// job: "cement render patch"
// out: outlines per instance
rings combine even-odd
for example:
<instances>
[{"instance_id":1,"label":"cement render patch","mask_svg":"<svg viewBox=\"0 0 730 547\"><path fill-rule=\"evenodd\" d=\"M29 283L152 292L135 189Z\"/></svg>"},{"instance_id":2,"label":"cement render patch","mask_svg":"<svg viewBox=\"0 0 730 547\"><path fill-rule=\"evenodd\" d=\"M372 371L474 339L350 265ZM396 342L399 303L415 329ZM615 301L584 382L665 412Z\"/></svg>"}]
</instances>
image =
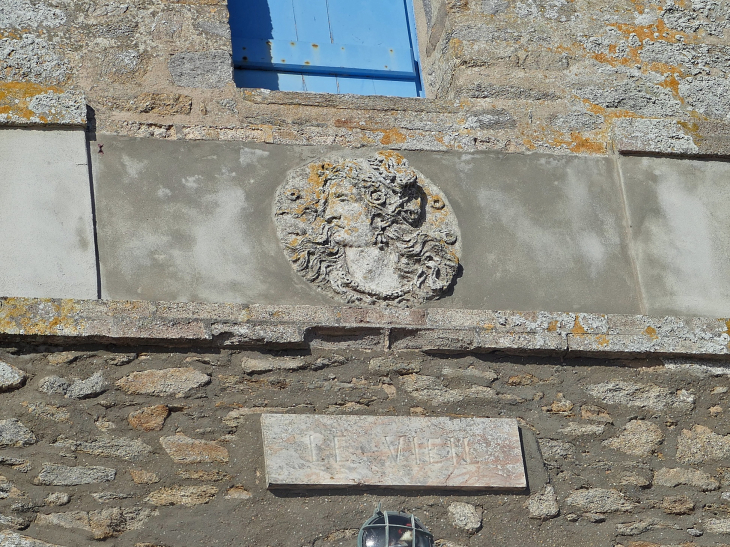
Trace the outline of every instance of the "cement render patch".
<instances>
[{"instance_id":1,"label":"cement render patch","mask_svg":"<svg viewBox=\"0 0 730 547\"><path fill-rule=\"evenodd\" d=\"M52 130L0 129L0 201L4 208L0 220L0 254L2 261L0 268L0 295L73 298L95 298L97 294L96 266L89 180L84 129Z\"/></svg>"},{"instance_id":2,"label":"cement render patch","mask_svg":"<svg viewBox=\"0 0 730 547\"><path fill-rule=\"evenodd\" d=\"M271 215L276 188L286 179L286 172L332 152L355 157L371 155L372 150L348 151L322 147L244 145L240 143L167 141L104 136L104 154L93 154L97 206L102 297L114 299L250 302L265 304L334 305L294 273L282 250ZM462 231L462 271L450 295L429 305L459 308L571 310L639 313L638 292L629 255L617 172L611 159L490 153L466 154L403 153L413 168L422 171L447 197Z\"/></svg>"},{"instance_id":3,"label":"cement render patch","mask_svg":"<svg viewBox=\"0 0 730 547\"><path fill-rule=\"evenodd\" d=\"M730 208L730 190L726 184L730 174L730 163L722 161L685 160L662 158L621 157L620 162L623 177L641 287L648 314L695 315L717 315L726 313L730 305L730 217L727 213Z\"/></svg>"}]
</instances>

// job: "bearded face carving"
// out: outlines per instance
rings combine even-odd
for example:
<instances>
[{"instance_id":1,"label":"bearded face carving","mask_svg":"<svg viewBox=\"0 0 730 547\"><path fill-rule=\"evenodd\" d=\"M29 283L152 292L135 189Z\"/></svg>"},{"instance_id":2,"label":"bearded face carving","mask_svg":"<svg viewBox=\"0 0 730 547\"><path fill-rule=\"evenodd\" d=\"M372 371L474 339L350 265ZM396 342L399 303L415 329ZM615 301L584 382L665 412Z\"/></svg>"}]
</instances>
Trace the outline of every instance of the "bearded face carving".
<instances>
[{"instance_id":1,"label":"bearded face carving","mask_svg":"<svg viewBox=\"0 0 730 547\"><path fill-rule=\"evenodd\" d=\"M456 220L444 197L437 188L409 166L403 157L393 152L382 152L373 157L358 159L334 158L328 161L318 161L289 173L287 180L277 191L274 214L277 230L285 251L296 271L305 279L337 299L353 304L408 306L441 297L453 282L459 266L460 244Z\"/></svg>"}]
</instances>

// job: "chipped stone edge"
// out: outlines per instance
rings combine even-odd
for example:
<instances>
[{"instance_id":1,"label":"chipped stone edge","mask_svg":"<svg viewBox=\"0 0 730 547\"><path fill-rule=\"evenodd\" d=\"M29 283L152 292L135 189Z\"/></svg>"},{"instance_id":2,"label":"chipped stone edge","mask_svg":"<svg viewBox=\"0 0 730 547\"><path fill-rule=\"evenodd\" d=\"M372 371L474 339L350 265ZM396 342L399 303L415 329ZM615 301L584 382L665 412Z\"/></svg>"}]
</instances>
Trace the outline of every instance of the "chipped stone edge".
<instances>
[{"instance_id":1,"label":"chipped stone edge","mask_svg":"<svg viewBox=\"0 0 730 547\"><path fill-rule=\"evenodd\" d=\"M0 297L0 337L6 340L28 339L68 343L156 344L179 346L253 347L264 346L300 348L313 347L367 349L384 351L416 349L421 351L498 352L625 358L656 356L719 359L730 355L730 318L681 317L578 313L492 311L437 308L417 309L365 308L343 306L289 306L245 304L55 299Z\"/></svg>"}]
</instances>

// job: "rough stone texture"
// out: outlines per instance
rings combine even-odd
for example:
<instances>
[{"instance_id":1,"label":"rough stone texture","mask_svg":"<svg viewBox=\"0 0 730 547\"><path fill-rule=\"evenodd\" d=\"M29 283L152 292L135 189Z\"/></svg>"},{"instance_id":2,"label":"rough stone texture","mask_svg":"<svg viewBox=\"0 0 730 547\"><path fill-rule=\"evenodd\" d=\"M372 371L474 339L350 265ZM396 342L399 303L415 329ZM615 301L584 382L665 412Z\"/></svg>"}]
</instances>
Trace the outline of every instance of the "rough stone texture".
<instances>
[{"instance_id":1,"label":"rough stone texture","mask_svg":"<svg viewBox=\"0 0 730 547\"><path fill-rule=\"evenodd\" d=\"M61 546L32 538L32 537L12 532L5 530L7 531L0 531L0 547L61 547Z\"/></svg>"},{"instance_id":2,"label":"rough stone texture","mask_svg":"<svg viewBox=\"0 0 730 547\"><path fill-rule=\"evenodd\" d=\"M151 517L155 515L155 511L146 508L134 507L117 507L87 512L83 511L71 511L63 513L39 514L35 523L42 526L49 526L74 529L78 529L89 532L94 539L101 540L118 536L128 530L139 528Z\"/></svg>"},{"instance_id":3,"label":"rough stone texture","mask_svg":"<svg viewBox=\"0 0 730 547\"><path fill-rule=\"evenodd\" d=\"M77 441L69 439L59 439L55 444L56 446L70 449L71 450L98 456L120 458L126 460L135 461L143 458L152 451L151 447L138 439L118 438L102 438L90 441Z\"/></svg>"},{"instance_id":4,"label":"rough stone texture","mask_svg":"<svg viewBox=\"0 0 730 547\"><path fill-rule=\"evenodd\" d=\"M189 506L194 506L208 503L213 499L218 492L218 488L213 486L178 486L176 487L162 488L151 493L146 499L149 503L160 506L180 505Z\"/></svg>"},{"instance_id":5,"label":"rough stone texture","mask_svg":"<svg viewBox=\"0 0 730 547\"><path fill-rule=\"evenodd\" d=\"M229 455L227 449L214 442L200 440L190 438L180 433L171 437L164 437L159 440L165 450L176 463L183 463L187 464L196 463L210 463L214 462L225 463L229 462Z\"/></svg>"},{"instance_id":6,"label":"rough stone texture","mask_svg":"<svg viewBox=\"0 0 730 547\"><path fill-rule=\"evenodd\" d=\"M63 465L44 463L43 468L38 476L34 480L34 484L56 486L68 486L106 482L113 481L116 476L116 469L94 466L82 466L71 467Z\"/></svg>"},{"instance_id":7,"label":"rough stone texture","mask_svg":"<svg viewBox=\"0 0 730 547\"><path fill-rule=\"evenodd\" d=\"M668 514L681 515L689 514L693 512L695 508L694 502L686 496L669 496L662 498L661 507L664 512Z\"/></svg>"},{"instance_id":8,"label":"rough stone texture","mask_svg":"<svg viewBox=\"0 0 730 547\"><path fill-rule=\"evenodd\" d=\"M488 488L520 489L526 486L519 435L515 422L511 420L447 419L443 418L316 416L263 414L261 418L267 479L269 486L328 486L360 484L408 487L438 486L461 489ZM420 463L427 461L430 466L421 468ZM352 436L352 431L358 431L357 437Z\"/></svg>"},{"instance_id":9,"label":"rough stone texture","mask_svg":"<svg viewBox=\"0 0 730 547\"><path fill-rule=\"evenodd\" d=\"M159 431L163 428L165 421L170 414L170 409L165 405L154 405L156 406L146 407L134 412L130 413L128 417L128 424L134 429L144 431Z\"/></svg>"},{"instance_id":10,"label":"rough stone texture","mask_svg":"<svg viewBox=\"0 0 730 547\"><path fill-rule=\"evenodd\" d=\"M70 413L66 408L44 403L30 403L24 400L21 404L25 407L31 415L59 422L70 422Z\"/></svg>"},{"instance_id":11,"label":"rough stone texture","mask_svg":"<svg viewBox=\"0 0 730 547\"><path fill-rule=\"evenodd\" d=\"M656 452L664 439L664 435L659 427L654 423L644 420L631 420L624 428L619 436L603 442L604 446L635 456L646 457L650 456Z\"/></svg>"},{"instance_id":12,"label":"rough stone texture","mask_svg":"<svg viewBox=\"0 0 730 547\"><path fill-rule=\"evenodd\" d=\"M27 375L24 371L5 362L0 361L0 392L11 391L20 388L26 383Z\"/></svg>"},{"instance_id":13,"label":"rough stone texture","mask_svg":"<svg viewBox=\"0 0 730 547\"><path fill-rule=\"evenodd\" d=\"M271 359L255 358L245 357L241 363L242 368L245 373L252 374L265 372L269 372L275 370L297 370L307 367L307 363L302 358L281 358L273 360Z\"/></svg>"},{"instance_id":14,"label":"rough stone texture","mask_svg":"<svg viewBox=\"0 0 730 547\"><path fill-rule=\"evenodd\" d=\"M454 502L449 505L448 510L450 523L455 527L472 534L478 531L482 525L482 508L463 502Z\"/></svg>"},{"instance_id":15,"label":"rough stone texture","mask_svg":"<svg viewBox=\"0 0 730 547\"><path fill-rule=\"evenodd\" d=\"M682 430L678 438L677 449L677 460L686 464L699 464L708 461L721 460L727 458L730 453L730 436L722 436L715 433L710 429L705 426L699 425L694 425L691 430Z\"/></svg>"},{"instance_id":16,"label":"rough stone texture","mask_svg":"<svg viewBox=\"0 0 730 547\"><path fill-rule=\"evenodd\" d=\"M721 534L730 534L730 519L723 519L709 518L704 523L704 528L708 533Z\"/></svg>"},{"instance_id":17,"label":"rough stone texture","mask_svg":"<svg viewBox=\"0 0 730 547\"><path fill-rule=\"evenodd\" d=\"M197 388L206 385L210 382L210 376L191 367L184 368L172 368L160 370L150 370L132 373L116 382L117 386L129 394L140 394L160 396L174 396L179 398L187 396Z\"/></svg>"},{"instance_id":18,"label":"rough stone texture","mask_svg":"<svg viewBox=\"0 0 730 547\"><path fill-rule=\"evenodd\" d=\"M191 52L179 53L171 57L168 63L169 70L175 85L183 87L208 88L217 88L224 87L232 81L232 66L230 53L225 51L208 51L206 52Z\"/></svg>"},{"instance_id":19,"label":"rough stone texture","mask_svg":"<svg viewBox=\"0 0 730 547\"><path fill-rule=\"evenodd\" d=\"M85 399L99 396L107 390L109 385L101 372L97 372L93 375L85 380L76 379L69 387L65 394L65 397L76 399Z\"/></svg>"},{"instance_id":20,"label":"rough stone texture","mask_svg":"<svg viewBox=\"0 0 730 547\"><path fill-rule=\"evenodd\" d=\"M34 434L17 419L8 419L6 420L0 420L0 447L22 447L31 445L36 442L36 438Z\"/></svg>"},{"instance_id":21,"label":"rough stone texture","mask_svg":"<svg viewBox=\"0 0 730 547\"><path fill-rule=\"evenodd\" d=\"M637 505L623 496L618 490L612 489L590 488L585 490L581 490L574 492L566 499L566 503L583 511L595 513L604 513L625 512L630 511Z\"/></svg>"},{"instance_id":22,"label":"rough stone texture","mask_svg":"<svg viewBox=\"0 0 730 547\"><path fill-rule=\"evenodd\" d=\"M159 476L155 473L143 470L131 469L130 474L134 483L137 484L154 484L160 482Z\"/></svg>"},{"instance_id":23,"label":"rough stone texture","mask_svg":"<svg viewBox=\"0 0 730 547\"><path fill-rule=\"evenodd\" d=\"M62 492L53 492L47 496L44 500L44 504L48 506L62 506L67 505L70 501L71 497L68 493Z\"/></svg>"},{"instance_id":24,"label":"rough stone texture","mask_svg":"<svg viewBox=\"0 0 730 547\"><path fill-rule=\"evenodd\" d=\"M61 130L9 129L2 128L0 132L0 169L4 174L0 188L2 192L4 209L0 221L0 230L4 235L0 242L0 254L3 258L3 274L0 280L0 293L5 295L43 297L97 298L96 262L85 135L81 128ZM2 66L2 43L7 40L0 40L0 66ZM5 110L0 99L0 113ZM5 95L0 88L0 97Z\"/></svg>"},{"instance_id":25,"label":"rough stone texture","mask_svg":"<svg viewBox=\"0 0 730 547\"><path fill-rule=\"evenodd\" d=\"M653 481L655 485L673 487L681 485L686 485L694 487L704 491L713 491L718 489L720 485L718 481L706 472L694 469L670 468L661 468L655 472Z\"/></svg>"},{"instance_id":26,"label":"rough stone texture","mask_svg":"<svg viewBox=\"0 0 730 547\"><path fill-rule=\"evenodd\" d=\"M680 390L674 393L665 388L650 384L638 384L627 382L607 382L586 387L587 392L594 397L608 404L620 404L632 407L646 408L654 410L664 410L669 409L681 411L691 410L694 405L695 397L685 390Z\"/></svg>"},{"instance_id":27,"label":"rough stone texture","mask_svg":"<svg viewBox=\"0 0 730 547\"><path fill-rule=\"evenodd\" d=\"M544 520L553 518L559 515L560 510L555 491L553 486L548 483L542 490L531 495L526 504L528 510L531 518L540 519Z\"/></svg>"}]
</instances>

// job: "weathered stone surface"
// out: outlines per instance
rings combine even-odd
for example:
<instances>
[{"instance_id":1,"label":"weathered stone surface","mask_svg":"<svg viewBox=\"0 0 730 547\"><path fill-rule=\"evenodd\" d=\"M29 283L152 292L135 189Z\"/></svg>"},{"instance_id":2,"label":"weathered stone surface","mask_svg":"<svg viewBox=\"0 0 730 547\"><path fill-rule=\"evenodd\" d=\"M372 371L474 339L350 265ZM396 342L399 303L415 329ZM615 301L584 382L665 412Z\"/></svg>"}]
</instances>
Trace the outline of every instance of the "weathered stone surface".
<instances>
[{"instance_id":1,"label":"weathered stone surface","mask_svg":"<svg viewBox=\"0 0 730 547\"><path fill-rule=\"evenodd\" d=\"M92 496L97 502L102 503L107 503L113 501L132 498L134 495L129 493L111 492L100 492L98 493L93 493Z\"/></svg>"},{"instance_id":2,"label":"weathered stone surface","mask_svg":"<svg viewBox=\"0 0 730 547\"><path fill-rule=\"evenodd\" d=\"M22 387L25 383L28 375L23 371L5 362L0 361L0 392L11 391Z\"/></svg>"},{"instance_id":3,"label":"weathered stone surface","mask_svg":"<svg viewBox=\"0 0 730 547\"><path fill-rule=\"evenodd\" d=\"M377 357L369 360L369 370L373 372L386 374L393 373L404 375L417 373L421 371L421 367L419 362L400 358L386 357Z\"/></svg>"},{"instance_id":4,"label":"weathered stone surface","mask_svg":"<svg viewBox=\"0 0 730 547\"><path fill-rule=\"evenodd\" d=\"M214 498L218 491L218 487L209 486L178 486L162 488L151 493L146 499L146 501L155 505L162 506L178 505L191 506L205 504Z\"/></svg>"},{"instance_id":5,"label":"weathered stone surface","mask_svg":"<svg viewBox=\"0 0 730 547\"><path fill-rule=\"evenodd\" d=\"M640 488L644 488L648 487L652 485L652 481L651 477L648 477L643 474L629 472L625 472L620 475L619 484L625 486L636 486Z\"/></svg>"},{"instance_id":6,"label":"weathered stone surface","mask_svg":"<svg viewBox=\"0 0 730 547\"><path fill-rule=\"evenodd\" d=\"M455 527L464 530L469 533L475 533L482 527L482 508L463 502L453 502L448 506L449 522Z\"/></svg>"},{"instance_id":7,"label":"weathered stone surface","mask_svg":"<svg viewBox=\"0 0 730 547\"><path fill-rule=\"evenodd\" d=\"M438 377L413 374L401 377L401 385L404 390L417 399L428 403L434 406L449 404L462 401L469 398L492 399L496 399L497 395L496 391L490 387L478 386L474 386L462 389L453 389L444 386L441 380Z\"/></svg>"},{"instance_id":8,"label":"weathered stone surface","mask_svg":"<svg viewBox=\"0 0 730 547\"><path fill-rule=\"evenodd\" d=\"M56 376L51 376L41 379L38 390L44 393L48 394L65 395L70 386L70 382L63 378Z\"/></svg>"},{"instance_id":9,"label":"weathered stone surface","mask_svg":"<svg viewBox=\"0 0 730 547\"><path fill-rule=\"evenodd\" d=\"M4 476L0 475L0 499L15 498L23 497L24 495L15 485Z\"/></svg>"},{"instance_id":10,"label":"weathered stone surface","mask_svg":"<svg viewBox=\"0 0 730 547\"><path fill-rule=\"evenodd\" d=\"M130 413L128 417L128 424L134 429L144 431L159 431L163 428L165 421L170 414L169 408L165 405L154 405L156 406L146 407L134 412Z\"/></svg>"},{"instance_id":11,"label":"weathered stone surface","mask_svg":"<svg viewBox=\"0 0 730 547\"><path fill-rule=\"evenodd\" d=\"M40 402L33 403L24 401L21 404L26 407L31 415L59 422L70 422L70 413L66 408Z\"/></svg>"},{"instance_id":12,"label":"weathered stone surface","mask_svg":"<svg viewBox=\"0 0 730 547\"><path fill-rule=\"evenodd\" d=\"M664 440L664 436L660 428L654 423L644 420L631 420L624 428L619 436L606 440L602 445L634 456L647 457L655 453L658 448Z\"/></svg>"},{"instance_id":13,"label":"weathered stone surface","mask_svg":"<svg viewBox=\"0 0 730 547\"><path fill-rule=\"evenodd\" d=\"M62 492L55 492L48 494L44 500L44 504L48 506L62 506L67 505L70 501L71 497L68 493Z\"/></svg>"},{"instance_id":14,"label":"weathered stone surface","mask_svg":"<svg viewBox=\"0 0 730 547\"><path fill-rule=\"evenodd\" d=\"M307 363L301 358L296 357L290 358L283 357L265 358L259 358L243 357L241 364L244 372L249 374L269 372L279 370L298 370L307 367Z\"/></svg>"},{"instance_id":15,"label":"weathered stone surface","mask_svg":"<svg viewBox=\"0 0 730 547\"><path fill-rule=\"evenodd\" d=\"M130 395L147 395L185 397L197 388L207 385L210 381L209 375L189 367L187 368L174 368L136 372L129 374L116 382L117 386Z\"/></svg>"},{"instance_id":16,"label":"weathered stone surface","mask_svg":"<svg viewBox=\"0 0 730 547\"><path fill-rule=\"evenodd\" d=\"M0 531L0 547L62 547L56 544L52 544L24 535L8 531Z\"/></svg>"},{"instance_id":17,"label":"weathered stone surface","mask_svg":"<svg viewBox=\"0 0 730 547\"><path fill-rule=\"evenodd\" d=\"M581 405L581 418L587 420L596 421L610 424L614 423L612 418L606 409L593 405L586 405Z\"/></svg>"},{"instance_id":18,"label":"weathered stone surface","mask_svg":"<svg viewBox=\"0 0 730 547\"><path fill-rule=\"evenodd\" d=\"M693 501L687 496L667 496L662 499L661 508L666 514L682 515L689 514L694 511L695 505Z\"/></svg>"},{"instance_id":19,"label":"weathered stone surface","mask_svg":"<svg viewBox=\"0 0 730 547\"><path fill-rule=\"evenodd\" d=\"M263 414L261 418L268 486L308 485L313 486L364 484L410 487L437 486L459 488L524 488L526 484L517 423L511 419L466 419L353 416L289 415Z\"/></svg>"},{"instance_id":20,"label":"weathered stone surface","mask_svg":"<svg viewBox=\"0 0 730 547\"><path fill-rule=\"evenodd\" d=\"M592 424L583 424L573 422L558 430L558 432L564 435L572 437L583 436L597 436L603 434L605 427L604 425Z\"/></svg>"},{"instance_id":21,"label":"weathered stone surface","mask_svg":"<svg viewBox=\"0 0 730 547\"><path fill-rule=\"evenodd\" d=\"M699 464L708 461L722 460L730 456L730 435L726 436L722 436L715 433L710 429L705 426L699 425L694 425L691 430L682 430L678 438L677 451L677 460L686 464Z\"/></svg>"},{"instance_id":22,"label":"weathered stone surface","mask_svg":"<svg viewBox=\"0 0 730 547\"><path fill-rule=\"evenodd\" d=\"M69 449L75 451L106 457L115 457L127 460L134 461L141 459L152 452L152 447L137 439L119 438L113 438L102 438L91 441L78 441L62 438L52 445Z\"/></svg>"},{"instance_id":23,"label":"weathered stone surface","mask_svg":"<svg viewBox=\"0 0 730 547\"><path fill-rule=\"evenodd\" d=\"M704 523L704 530L709 533L722 534L730 534L730 519L728 518L721 519L713 518L708 518Z\"/></svg>"},{"instance_id":24,"label":"weathered stone surface","mask_svg":"<svg viewBox=\"0 0 730 547\"><path fill-rule=\"evenodd\" d=\"M130 474L134 483L137 484L154 484L160 482L160 478L156 473L143 470L135 469L130 469Z\"/></svg>"},{"instance_id":25,"label":"weathered stone surface","mask_svg":"<svg viewBox=\"0 0 730 547\"><path fill-rule=\"evenodd\" d=\"M671 468L662 468L654 472L653 485L673 487L681 485L686 485L694 487L704 491L713 491L719 489L719 482L709 474L699 470L693 469Z\"/></svg>"},{"instance_id":26,"label":"weathered stone surface","mask_svg":"<svg viewBox=\"0 0 730 547\"><path fill-rule=\"evenodd\" d=\"M591 385L585 389L589 394L608 404L618 404L655 410L665 410L669 409L683 411L693 410L695 398L692 394L684 390L674 393L667 389L653 384L640 384L623 381L615 381Z\"/></svg>"},{"instance_id":27,"label":"weathered stone surface","mask_svg":"<svg viewBox=\"0 0 730 547\"><path fill-rule=\"evenodd\" d=\"M657 527L660 523L655 519L647 519L645 520L635 521L627 523L620 523L616 525L616 531L618 535L627 536L635 536L651 530Z\"/></svg>"},{"instance_id":28,"label":"weathered stone surface","mask_svg":"<svg viewBox=\"0 0 730 547\"><path fill-rule=\"evenodd\" d=\"M212 462L227 463L229 460L229 455L227 449L215 442L189 438L183 434L179 434L169 437L161 437L160 442L164 449L176 463L208 463Z\"/></svg>"},{"instance_id":29,"label":"weathered stone surface","mask_svg":"<svg viewBox=\"0 0 730 547\"><path fill-rule=\"evenodd\" d=\"M102 394L109 388L109 384L104 378L102 373L98 371L85 380L75 379L68 389L65 394L66 398L81 399L95 397Z\"/></svg>"},{"instance_id":30,"label":"weathered stone surface","mask_svg":"<svg viewBox=\"0 0 730 547\"><path fill-rule=\"evenodd\" d=\"M240 485L235 485L227 490L225 495L225 499L250 499L253 495L248 491L246 490L244 486Z\"/></svg>"},{"instance_id":31,"label":"weathered stone surface","mask_svg":"<svg viewBox=\"0 0 730 547\"><path fill-rule=\"evenodd\" d=\"M6 515L0 514L0 526L7 526L13 529L20 530L24 530L28 528L33 521L33 518L27 515L21 516L23 517L12 515Z\"/></svg>"},{"instance_id":32,"label":"weathered stone surface","mask_svg":"<svg viewBox=\"0 0 730 547\"><path fill-rule=\"evenodd\" d=\"M43 526L56 526L71 529L78 529L90 532L94 539L101 540L118 536L127 530L139 528L152 516L157 513L153 510L136 507L116 507L88 512L84 511L70 511L62 513L40 514L36 517L36 524Z\"/></svg>"},{"instance_id":33,"label":"weathered stone surface","mask_svg":"<svg viewBox=\"0 0 730 547\"><path fill-rule=\"evenodd\" d=\"M35 484L42 485L65 486L99 483L113 481L116 475L116 469L94 466L77 466L73 467L48 463L44 463L41 471L34 481Z\"/></svg>"},{"instance_id":34,"label":"weathered stone surface","mask_svg":"<svg viewBox=\"0 0 730 547\"><path fill-rule=\"evenodd\" d=\"M31 469L31 465L29 460L20 458L14 458L10 457L0 456L0 465L9 466L15 470L23 473L27 473Z\"/></svg>"},{"instance_id":35,"label":"weathered stone surface","mask_svg":"<svg viewBox=\"0 0 730 547\"><path fill-rule=\"evenodd\" d=\"M547 484L542 490L531 495L525 505L529 512L530 518L543 519L543 520L553 518L559 515L560 509L553 485Z\"/></svg>"},{"instance_id":36,"label":"weathered stone surface","mask_svg":"<svg viewBox=\"0 0 730 547\"><path fill-rule=\"evenodd\" d=\"M177 475L184 479L212 482L217 482L225 480L231 480L231 475L220 470L212 471L196 470L182 469L177 471Z\"/></svg>"},{"instance_id":37,"label":"weathered stone surface","mask_svg":"<svg viewBox=\"0 0 730 547\"><path fill-rule=\"evenodd\" d=\"M618 490L598 488L589 488L589 489L574 491L566 500L567 504L576 507L585 512L598 513L604 513L627 512L633 510L637 504L625 498Z\"/></svg>"},{"instance_id":38,"label":"weathered stone surface","mask_svg":"<svg viewBox=\"0 0 730 547\"><path fill-rule=\"evenodd\" d=\"M219 88L233 82L231 56L230 51L205 51L203 52L186 52L173 55L168 62L168 67L175 85L183 87L214 88Z\"/></svg>"},{"instance_id":39,"label":"weathered stone surface","mask_svg":"<svg viewBox=\"0 0 730 547\"><path fill-rule=\"evenodd\" d=\"M549 439L539 439L539 444L541 452L544 458L549 460L566 458L572 456L575 451L575 445L565 441Z\"/></svg>"},{"instance_id":40,"label":"weathered stone surface","mask_svg":"<svg viewBox=\"0 0 730 547\"><path fill-rule=\"evenodd\" d=\"M150 113L162 115L189 114L192 108L192 99L190 96L173 93L148 93L139 94L130 104L130 110L142 113Z\"/></svg>"},{"instance_id":41,"label":"weathered stone surface","mask_svg":"<svg viewBox=\"0 0 730 547\"><path fill-rule=\"evenodd\" d=\"M32 445L36 442L36 436L17 419L8 419L6 420L0 420L0 447L20 447Z\"/></svg>"}]
</instances>

